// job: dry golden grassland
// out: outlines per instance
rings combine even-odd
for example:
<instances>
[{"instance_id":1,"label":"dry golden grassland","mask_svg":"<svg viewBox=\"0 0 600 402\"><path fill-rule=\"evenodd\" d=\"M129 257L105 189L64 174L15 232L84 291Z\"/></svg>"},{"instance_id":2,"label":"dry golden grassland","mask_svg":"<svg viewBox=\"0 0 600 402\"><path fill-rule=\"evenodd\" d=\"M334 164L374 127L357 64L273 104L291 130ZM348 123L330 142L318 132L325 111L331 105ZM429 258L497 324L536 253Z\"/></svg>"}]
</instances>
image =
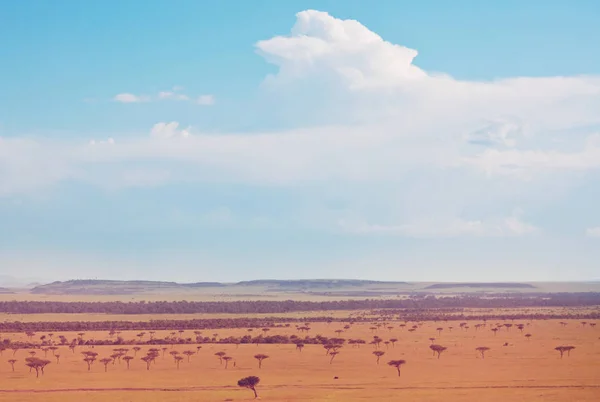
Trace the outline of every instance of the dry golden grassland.
<instances>
[{"instance_id":1,"label":"dry golden grassland","mask_svg":"<svg viewBox=\"0 0 600 402\"><path fill-rule=\"evenodd\" d=\"M400 328L398 322L391 323L393 330L381 328L374 332L368 323L356 324L339 335L334 331L344 328L342 323L313 323L309 335L370 340L376 335L384 339L397 338L396 346L380 344L384 353L378 366L372 345L362 345L358 348L345 344L332 362L321 345L306 345L300 353L293 344L265 345L203 344L198 353L182 361L178 370L170 351L196 350L196 345L169 345L164 357L159 357L149 370L140 358L151 347L144 345L127 370L125 362L108 363L107 369L97 360L89 372L81 351L92 350L98 353L98 359L109 356L115 346L77 347L74 354L66 347L59 347L59 365L48 352L48 359L53 361L38 379L24 364L28 350L18 350L14 358L18 360L13 373L7 360L13 358L11 350L6 350L0 358L0 400L4 402L23 401L93 401L129 402L134 401L241 401L254 399L252 392L236 386L240 378L255 374L262 379L257 388L261 400L278 401L508 401L600 401L600 327L581 326L578 320L561 320L569 323L565 328L556 320L534 320L527 325L522 333L515 328L499 330L496 335L489 329L498 320L491 320L486 328L474 329L475 322L470 322L468 331L459 329L457 322L425 322L412 333ZM246 329L203 330L203 337L217 333L219 338L249 334ZM434 342L448 348L438 360L429 348L433 336ZM268 334L300 335L293 325L289 328L272 328ZM571 345L577 347L562 359L554 349L558 345ZM406 359L399 378L395 368L386 364L391 359ZM226 370L215 355L220 350L233 358ZM108 332L86 332L85 339L108 339ZM269 356L260 370L253 356L259 352ZM479 345L491 348L483 360L475 350ZM13 340L26 340L25 334L2 334ZM124 332L120 335L126 339L135 339L136 332ZM155 338L163 338L171 331L157 331ZM72 340L74 333L55 333L54 338L61 334ZM194 337L193 331L185 331L184 337ZM524 338L524 333L532 333L530 340ZM444 328L440 335L436 330L439 326ZM43 356L43 351L37 350L38 356Z\"/></svg>"}]
</instances>

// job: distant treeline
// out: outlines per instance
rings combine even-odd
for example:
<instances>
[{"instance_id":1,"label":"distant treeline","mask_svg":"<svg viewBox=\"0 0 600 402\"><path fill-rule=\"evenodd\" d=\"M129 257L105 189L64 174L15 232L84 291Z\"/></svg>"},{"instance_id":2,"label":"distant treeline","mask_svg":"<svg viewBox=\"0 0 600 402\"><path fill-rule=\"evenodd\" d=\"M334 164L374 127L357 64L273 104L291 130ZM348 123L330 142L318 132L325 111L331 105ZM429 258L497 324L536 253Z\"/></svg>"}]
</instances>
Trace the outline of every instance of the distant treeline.
<instances>
[{"instance_id":1,"label":"distant treeline","mask_svg":"<svg viewBox=\"0 0 600 402\"><path fill-rule=\"evenodd\" d=\"M433 309L431 310L390 310L372 311L367 314L349 317L305 317L301 318L281 317L253 318L228 318L176 320L126 321L66 321L28 322L10 321L0 322L0 333L15 332L39 332L116 331L198 330L244 328L273 328L292 325L301 328L303 324L319 322L356 324L357 323L391 322L395 321L414 322L432 321L437 322L475 321L484 322L515 320L579 319L592 320L600 319L600 312L580 313L536 313L488 314L470 315Z\"/></svg>"},{"instance_id":2,"label":"distant treeline","mask_svg":"<svg viewBox=\"0 0 600 402\"><path fill-rule=\"evenodd\" d=\"M94 313L117 314L190 314L197 313L250 314L259 313L278 314L292 312L328 311L339 310L405 309L418 310L440 308L510 308L533 307L576 307L600 305L600 292L583 293L515 294L491 296L465 295L450 297L420 296L395 300L379 300L371 299L359 300L325 301L321 302L288 300L284 301L238 301L208 302L168 301L148 302L68 302L46 301L10 301L0 302L0 312L20 314L51 313Z\"/></svg>"}]
</instances>

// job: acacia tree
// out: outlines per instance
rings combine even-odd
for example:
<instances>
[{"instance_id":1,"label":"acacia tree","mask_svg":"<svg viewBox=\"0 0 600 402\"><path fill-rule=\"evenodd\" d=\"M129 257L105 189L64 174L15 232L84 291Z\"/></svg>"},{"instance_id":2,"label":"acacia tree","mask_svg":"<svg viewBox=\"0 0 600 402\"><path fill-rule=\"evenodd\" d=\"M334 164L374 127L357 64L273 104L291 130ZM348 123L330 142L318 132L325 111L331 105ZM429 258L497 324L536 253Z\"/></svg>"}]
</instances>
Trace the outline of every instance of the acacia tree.
<instances>
[{"instance_id":1,"label":"acacia tree","mask_svg":"<svg viewBox=\"0 0 600 402\"><path fill-rule=\"evenodd\" d=\"M190 362L190 357L196 353L190 350L187 350L182 353L187 356L187 361Z\"/></svg>"},{"instance_id":2,"label":"acacia tree","mask_svg":"<svg viewBox=\"0 0 600 402\"><path fill-rule=\"evenodd\" d=\"M436 330L438 331L438 335L441 335L441 333L443 330L443 328L442 327L438 327Z\"/></svg>"},{"instance_id":3,"label":"acacia tree","mask_svg":"<svg viewBox=\"0 0 600 402\"><path fill-rule=\"evenodd\" d=\"M127 369L131 368L130 367L130 361L134 359L134 357L130 356L127 355L122 358L126 363L127 365Z\"/></svg>"},{"instance_id":4,"label":"acacia tree","mask_svg":"<svg viewBox=\"0 0 600 402\"><path fill-rule=\"evenodd\" d=\"M132 348L134 351L134 356L137 356L137 352L141 350L141 347L137 346L136 346Z\"/></svg>"},{"instance_id":5,"label":"acacia tree","mask_svg":"<svg viewBox=\"0 0 600 402\"><path fill-rule=\"evenodd\" d=\"M339 351L335 351L335 350L331 352L330 353L331 358L330 360L330 364L332 364L332 362L335 357L335 356L339 354Z\"/></svg>"},{"instance_id":6,"label":"acacia tree","mask_svg":"<svg viewBox=\"0 0 600 402\"><path fill-rule=\"evenodd\" d=\"M11 359L9 360L8 361L8 362L11 366L13 373L14 371L14 364L18 361L15 359Z\"/></svg>"},{"instance_id":7,"label":"acacia tree","mask_svg":"<svg viewBox=\"0 0 600 402\"><path fill-rule=\"evenodd\" d=\"M564 346L564 350L566 351L568 356L570 356L570 351L576 348L573 346Z\"/></svg>"},{"instance_id":8,"label":"acacia tree","mask_svg":"<svg viewBox=\"0 0 600 402\"><path fill-rule=\"evenodd\" d=\"M254 355L254 358L258 360L258 367L259 369L262 368L262 361L265 359L269 358L269 356L264 354L258 354Z\"/></svg>"},{"instance_id":9,"label":"acacia tree","mask_svg":"<svg viewBox=\"0 0 600 402\"><path fill-rule=\"evenodd\" d=\"M91 356L87 356L82 360L87 363L88 371L92 370L91 369L91 367L93 363L96 359L96 358Z\"/></svg>"},{"instance_id":10,"label":"acacia tree","mask_svg":"<svg viewBox=\"0 0 600 402\"><path fill-rule=\"evenodd\" d=\"M180 363L184 358L181 356L178 355L174 357L175 362L177 367L177 369L179 369Z\"/></svg>"},{"instance_id":11,"label":"acacia tree","mask_svg":"<svg viewBox=\"0 0 600 402\"><path fill-rule=\"evenodd\" d=\"M225 352L221 351L214 354L214 355L218 357L220 362L221 365L223 361L223 357L227 354Z\"/></svg>"},{"instance_id":12,"label":"acacia tree","mask_svg":"<svg viewBox=\"0 0 600 402\"><path fill-rule=\"evenodd\" d=\"M113 362L113 359L111 358L103 358L99 360L104 366L105 368L105 372L107 372L107 367L109 363Z\"/></svg>"},{"instance_id":13,"label":"acacia tree","mask_svg":"<svg viewBox=\"0 0 600 402\"><path fill-rule=\"evenodd\" d=\"M33 357L29 357L31 358L26 358L26 366L30 367L30 369L34 369L36 372L36 378L39 377L39 374L41 370L42 375L44 374L44 370L45 366L51 363L49 360L41 359Z\"/></svg>"},{"instance_id":14,"label":"acacia tree","mask_svg":"<svg viewBox=\"0 0 600 402\"><path fill-rule=\"evenodd\" d=\"M225 361L225 369L229 368L228 367L228 363L231 359L232 361L232 357L228 356L223 356L223 361Z\"/></svg>"},{"instance_id":15,"label":"acacia tree","mask_svg":"<svg viewBox=\"0 0 600 402\"><path fill-rule=\"evenodd\" d=\"M302 348L303 349L305 345L302 343L297 343L296 345L296 349L300 352L302 352Z\"/></svg>"},{"instance_id":16,"label":"acacia tree","mask_svg":"<svg viewBox=\"0 0 600 402\"><path fill-rule=\"evenodd\" d=\"M432 338L434 337L428 339L432 342L430 343L433 344L433 342L434 342L436 338Z\"/></svg>"},{"instance_id":17,"label":"acacia tree","mask_svg":"<svg viewBox=\"0 0 600 402\"><path fill-rule=\"evenodd\" d=\"M60 354L55 354L56 362L58 364L59 364Z\"/></svg>"},{"instance_id":18,"label":"acacia tree","mask_svg":"<svg viewBox=\"0 0 600 402\"><path fill-rule=\"evenodd\" d=\"M447 348L440 345L432 344L431 346L430 344L430 349L433 351L434 355L437 353L439 359L442 352L444 352Z\"/></svg>"},{"instance_id":19,"label":"acacia tree","mask_svg":"<svg viewBox=\"0 0 600 402\"><path fill-rule=\"evenodd\" d=\"M489 347L481 346L482 347L477 347L476 350L477 351L481 354L482 359L484 359L484 356L485 352L490 350L490 348Z\"/></svg>"},{"instance_id":20,"label":"acacia tree","mask_svg":"<svg viewBox=\"0 0 600 402\"><path fill-rule=\"evenodd\" d=\"M391 342L393 348L395 348L395 342L396 342L399 340L395 338L391 338L389 341Z\"/></svg>"},{"instance_id":21,"label":"acacia tree","mask_svg":"<svg viewBox=\"0 0 600 402\"><path fill-rule=\"evenodd\" d=\"M390 366L396 367L399 378L401 374L400 367L405 364L406 364L406 361L404 360L392 360L387 363Z\"/></svg>"},{"instance_id":22,"label":"acacia tree","mask_svg":"<svg viewBox=\"0 0 600 402\"><path fill-rule=\"evenodd\" d=\"M152 362L155 359L150 355L146 355L148 356L141 357L141 361L142 360L146 363L147 367L147 370L150 370L150 366Z\"/></svg>"},{"instance_id":23,"label":"acacia tree","mask_svg":"<svg viewBox=\"0 0 600 402\"><path fill-rule=\"evenodd\" d=\"M377 358L376 363L379 364L380 359L385 353L386 352L382 351L377 350L377 351L372 352L376 357Z\"/></svg>"},{"instance_id":24,"label":"acacia tree","mask_svg":"<svg viewBox=\"0 0 600 402\"><path fill-rule=\"evenodd\" d=\"M247 388L253 391L254 393L255 399L258 397L256 389L256 387L259 383L260 382L260 378L255 376L250 376L242 379L237 382L238 386L241 387Z\"/></svg>"}]
</instances>

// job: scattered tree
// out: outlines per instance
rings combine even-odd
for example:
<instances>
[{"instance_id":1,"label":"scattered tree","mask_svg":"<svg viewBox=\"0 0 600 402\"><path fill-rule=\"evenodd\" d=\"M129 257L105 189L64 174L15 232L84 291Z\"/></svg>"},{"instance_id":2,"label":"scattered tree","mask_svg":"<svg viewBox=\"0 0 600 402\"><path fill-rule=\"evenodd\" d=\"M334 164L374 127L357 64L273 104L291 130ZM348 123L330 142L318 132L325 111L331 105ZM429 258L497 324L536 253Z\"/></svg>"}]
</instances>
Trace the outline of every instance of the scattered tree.
<instances>
[{"instance_id":1,"label":"scattered tree","mask_svg":"<svg viewBox=\"0 0 600 402\"><path fill-rule=\"evenodd\" d=\"M489 347L481 346L482 347L477 347L476 350L477 351L481 354L482 359L484 359L484 356L485 352L489 351L490 349Z\"/></svg>"},{"instance_id":2,"label":"scattered tree","mask_svg":"<svg viewBox=\"0 0 600 402\"><path fill-rule=\"evenodd\" d=\"M390 366L396 367L399 378L401 374L400 367L405 364L406 364L406 361L404 360L392 360L387 363Z\"/></svg>"},{"instance_id":3,"label":"scattered tree","mask_svg":"<svg viewBox=\"0 0 600 402\"><path fill-rule=\"evenodd\" d=\"M376 363L379 364L380 359L385 353L386 352L382 351L377 350L377 351L372 352L376 357L377 358Z\"/></svg>"},{"instance_id":4,"label":"scattered tree","mask_svg":"<svg viewBox=\"0 0 600 402\"><path fill-rule=\"evenodd\" d=\"M250 389L254 392L255 399L258 397L256 389L256 387L259 383L260 382L260 378L255 376L250 376L242 379L238 381L238 386Z\"/></svg>"},{"instance_id":5,"label":"scattered tree","mask_svg":"<svg viewBox=\"0 0 600 402\"><path fill-rule=\"evenodd\" d=\"M258 360L258 367L259 369L262 368L262 362L263 360L268 358L270 356L263 354L258 354L254 355L254 358Z\"/></svg>"}]
</instances>

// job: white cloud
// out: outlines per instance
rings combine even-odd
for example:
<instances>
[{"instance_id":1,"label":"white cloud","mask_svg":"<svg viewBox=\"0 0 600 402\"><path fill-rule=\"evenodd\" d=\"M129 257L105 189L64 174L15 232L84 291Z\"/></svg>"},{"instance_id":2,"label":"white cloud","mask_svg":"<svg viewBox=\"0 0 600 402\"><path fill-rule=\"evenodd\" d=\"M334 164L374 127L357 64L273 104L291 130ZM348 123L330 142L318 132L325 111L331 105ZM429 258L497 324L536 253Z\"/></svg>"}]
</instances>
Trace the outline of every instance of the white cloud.
<instances>
[{"instance_id":1,"label":"white cloud","mask_svg":"<svg viewBox=\"0 0 600 402\"><path fill-rule=\"evenodd\" d=\"M354 189L343 193L358 219L348 230L356 232L374 232L414 236L513 236L534 233L535 227L510 214L514 205L493 208L500 199L517 203L528 194L540 194L536 201L549 203L557 173L568 175L600 169L600 145L594 134L600 130L600 76L545 77L517 77L486 81L460 80L420 69L416 50L388 42L358 22L338 19L325 13L310 10L299 13L290 34L258 42L255 47L265 60L277 66L277 72L265 79L263 86L265 119L283 110L288 129L276 131L206 134L182 127L178 121L160 122L151 127L151 135L120 139L111 147L82 147L80 143L32 140L26 145L10 138L0 142L0 170L0 188L5 193L30 191L65 180L87 180L92 170L99 175L119 175L121 163L159 163L167 169L158 182L181 179L200 182L204 181L298 187L317 205L320 194L334 184ZM215 104L214 95L188 96L178 87L148 97L120 93L120 102L179 100L205 105ZM461 219L467 206L479 206L481 220ZM398 196L395 203L384 197L391 187ZM363 222L399 222L372 226ZM526 186L518 184L523 177L529 180ZM406 212L418 208L417 217ZM367 216L375 211L387 216ZM28 165L29 169L17 170L18 165ZM452 177L454 186L447 185L447 178ZM337 222L330 215L327 222Z\"/></svg>"},{"instance_id":2,"label":"white cloud","mask_svg":"<svg viewBox=\"0 0 600 402\"><path fill-rule=\"evenodd\" d=\"M396 225L388 225L370 224L363 222L351 222L343 220L338 222L340 229L344 232L361 235L389 235L420 238L472 236L477 237L511 237L529 235L536 233L540 230L532 225L521 221L519 217L515 216L511 216L503 219L493 219L485 221L479 220L465 220L457 218L445 219L440 220L436 219L422 221Z\"/></svg>"},{"instance_id":3,"label":"white cloud","mask_svg":"<svg viewBox=\"0 0 600 402\"><path fill-rule=\"evenodd\" d=\"M150 100L149 97L145 96L140 96L129 93L122 93L115 95L116 96L112 99L115 101L123 103L134 103L147 102Z\"/></svg>"},{"instance_id":4,"label":"white cloud","mask_svg":"<svg viewBox=\"0 0 600 402\"><path fill-rule=\"evenodd\" d=\"M208 106L216 104L215 103L215 99L213 95L202 95L198 97L196 102L200 105Z\"/></svg>"},{"instance_id":5,"label":"white cloud","mask_svg":"<svg viewBox=\"0 0 600 402\"><path fill-rule=\"evenodd\" d=\"M168 100L173 101L183 101L194 102L200 105L208 106L215 104L215 99L213 95L201 95L195 99L186 94L182 93L183 87L179 86L175 86L170 90L160 91L155 95L151 96L145 95L136 95L129 93L123 93L116 95L112 100L123 103L138 103L143 102L164 101Z\"/></svg>"},{"instance_id":6,"label":"white cloud","mask_svg":"<svg viewBox=\"0 0 600 402\"><path fill-rule=\"evenodd\" d=\"M174 121L174 122L167 123L161 122L154 125L151 131L151 136L155 138L160 138L164 139L173 138L188 138L190 135L189 127L188 129L179 129L179 123Z\"/></svg>"},{"instance_id":7,"label":"white cloud","mask_svg":"<svg viewBox=\"0 0 600 402\"><path fill-rule=\"evenodd\" d=\"M161 99L168 99L175 100L186 101L190 99L189 96L171 91L160 91L158 94L158 98Z\"/></svg>"},{"instance_id":8,"label":"white cloud","mask_svg":"<svg viewBox=\"0 0 600 402\"><path fill-rule=\"evenodd\" d=\"M600 227L591 227L593 228L588 228L586 231L586 235L589 237L596 237L600 238Z\"/></svg>"}]
</instances>

